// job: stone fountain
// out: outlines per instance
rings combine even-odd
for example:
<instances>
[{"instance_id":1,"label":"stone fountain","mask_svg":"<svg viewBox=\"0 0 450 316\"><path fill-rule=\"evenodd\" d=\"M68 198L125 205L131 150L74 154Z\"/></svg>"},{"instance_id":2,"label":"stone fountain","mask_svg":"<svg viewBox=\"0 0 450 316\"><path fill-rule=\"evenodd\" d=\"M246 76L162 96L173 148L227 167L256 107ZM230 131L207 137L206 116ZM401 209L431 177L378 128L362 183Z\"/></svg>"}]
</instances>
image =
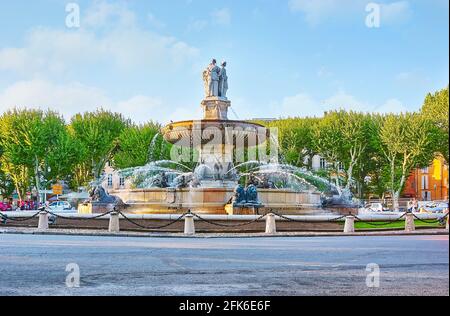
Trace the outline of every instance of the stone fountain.
<instances>
[{"instance_id":1,"label":"stone fountain","mask_svg":"<svg viewBox=\"0 0 450 316\"><path fill-rule=\"evenodd\" d=\"M172 161L153 162L146 166L118 171L123 177L124 173L127 178L125 187L115 187L107 193L120 199L123 211L137 214L160 213L182 213L190 210L197 213L216 214L251 214L267 212L273 209L286 214L305 214L316 213L321 206L321 192L308 185L304 185L304 180L296 176L292 166L283 166L270 159L263 161L236 161L236 154L239 149L243 152L269 144L273 138L269 130L258 124L245 121L228 120L228 113L232 102L227 98L228 84L228 77L226 73L226 62L219 68L214 59L203 73L205 97L201 102L203 113L203 119L177 122L173 122L161 129L161 134L165 141L173 145L172 152ZM195 156L196 167L191 171L182 164L189 160ZM282 184L300 182L300 188ZM248 172L239 172L239 167L246 166ZM164 165L169 165L178 167L168 167Z\"/></svg>"}]
</instances>

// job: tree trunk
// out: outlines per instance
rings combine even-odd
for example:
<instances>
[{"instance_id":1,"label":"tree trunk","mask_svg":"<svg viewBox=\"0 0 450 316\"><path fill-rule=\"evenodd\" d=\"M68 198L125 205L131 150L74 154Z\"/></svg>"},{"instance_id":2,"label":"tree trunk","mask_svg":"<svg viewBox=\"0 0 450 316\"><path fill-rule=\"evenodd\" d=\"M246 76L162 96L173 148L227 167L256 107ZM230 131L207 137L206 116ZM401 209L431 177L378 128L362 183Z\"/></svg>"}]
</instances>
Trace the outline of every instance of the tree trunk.
<instances>
[{"instance_id":1,"label":"tree trunk","mask_svg":"<svg viewBox=\"0 0 450 316\"><path fill-rule=\"evenodd\" d=\"M22 197L23 197L21 192L20 189L20 188L17 182L15 180L14 182L16 183L14 183L18 196L19 201L22 201Z\"/></svg>"},{"instance_id":2,"label":"tree trunk","mask_svg":"<svg viewBox=\"0 0 450 316\"><path fill-rule=\"evenodd\" d=\"M351 183L353 170L354 164L355 163L351 162L349 167L347 171L347 183L345 188L346 190L350 190Z\"/></svg>"},{"instance_id":3,"label":"tree trunk","mask_svg":"<svg viewBox=\"0 0 450 316\"><path fill-rule=\"evenodd\" d=\"M35 185L37 193L37 199L36 201L39 208L40 200L40 185L39 172L39 168L38 161L36 158L35 163Z\"/></svg>"},{"instance_id":4,"label":"tree trunk","mask_svg":"<svg viewBox=\"0 0 450 316\"><path fill-rule=\"evenodd\" d=\"M391 194L392 194L392 198L394 211L399 211L399 195L400 195L398 191L396 192L394 192L394 189Z\"/></svg>"}]
</instances>

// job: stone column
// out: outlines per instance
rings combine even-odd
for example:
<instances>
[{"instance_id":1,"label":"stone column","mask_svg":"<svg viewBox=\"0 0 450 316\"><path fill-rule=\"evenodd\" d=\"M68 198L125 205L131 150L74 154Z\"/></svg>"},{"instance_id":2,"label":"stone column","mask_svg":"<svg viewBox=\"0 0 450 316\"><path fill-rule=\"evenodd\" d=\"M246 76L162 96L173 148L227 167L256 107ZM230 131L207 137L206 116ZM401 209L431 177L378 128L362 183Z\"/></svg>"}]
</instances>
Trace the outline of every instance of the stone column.
<instances>
[{"instance_id":1,"label":"stone column","mask_svg":"<svg viewBox=\"0 0 450 316\"><path fill-rule=\"evenodd\" d=\"M184 234L189 235L193 235L195 234L195 230L194 217L192 214L189 214L185 216L185 221Z\"/></svg>"},{"instance_id":2,"label":"stone column","mask_svg":"<svg viewBox=\"0 0 450 316\"><path fill-rule=\"evenodd\" d=\"M49 222L48 218L49 216L47 212L43 211L39 213L39 215L38 230L43 231L48 230L49 226Z\"/></svg>"},{"instance_id":3,"label":"stone column","mask_svg":"<svg viewBox=\"0 0 450 316\"><path fill-rule=\"evenodd\" d=\"M344 232L345 233L354 233L355 231L354 223L355 221L355 217L353 216L347 216L345 221Z\"/></svg>"},{"instance_id":4,"label":"stone column","mask_svg":"<svg viewBox=\"0 0 450 316\"><path fill-rule=\"evenodd\" d=\"M415 227L414 216L412 213L408 213L406 216L405 221L405 231L407 232L411 232L415 231Z\"/></svg>"},{"instance_id":5,"label":"stone column","mask_svg":"<svg viewBox=\"0 0 450 316\"><path fill-rule=\"evenodd\" d=\"M107 230L111 233L119 233L120 231L120 226L119 213L115 212L114 212L110 213L109 229Z\"/></svg>"},{"instance_id":6,"label":"stone column","mask_svg":"<svg viewBox=\"0 0 450 316\"><path fill-rule=\"evenodd\" d=\"M272 234L270 235L276 234L276 222L275 215L271 213L266 215L266 228L265 233L268 234Z\"/></svg>"}]
</instances>

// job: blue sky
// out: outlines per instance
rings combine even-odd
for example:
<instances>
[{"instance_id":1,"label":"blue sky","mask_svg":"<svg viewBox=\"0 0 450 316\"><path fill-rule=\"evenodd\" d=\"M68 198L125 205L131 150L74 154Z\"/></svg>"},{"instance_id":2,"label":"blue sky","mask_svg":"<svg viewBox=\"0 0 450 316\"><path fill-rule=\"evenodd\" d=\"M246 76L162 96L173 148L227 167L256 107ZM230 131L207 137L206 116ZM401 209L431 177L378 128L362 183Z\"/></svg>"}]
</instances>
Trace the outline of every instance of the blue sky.
<instances>
[{"instance_id":1,"label":"blue sky","mask_svg":"<svg viewBox=\"0 0 450 316\"><path fill-rule=\"evenodd\" d=\"M449 80L449 30L448 0L425 0L373 1L381 7L380 28L369 28L366 24L368 0L172 0L70 1L52 0L0 0L0 113L11 106L53 108L68 118L75 113L102 107L123 113L137 122L143 122L151 119L166 123L170 120L182 120L201 117L200 102L203 96L201 72L211 59L228 60L229 96L236 114L230 114L230 118L246 119L260 117L319 116L326 110L341 108L363 111L394 112L418 110L427 92L447 87ZM71 2L78 3L81 15L79 28L68 28L66 24L66 5Z\"/></svg>"}]
</instances>

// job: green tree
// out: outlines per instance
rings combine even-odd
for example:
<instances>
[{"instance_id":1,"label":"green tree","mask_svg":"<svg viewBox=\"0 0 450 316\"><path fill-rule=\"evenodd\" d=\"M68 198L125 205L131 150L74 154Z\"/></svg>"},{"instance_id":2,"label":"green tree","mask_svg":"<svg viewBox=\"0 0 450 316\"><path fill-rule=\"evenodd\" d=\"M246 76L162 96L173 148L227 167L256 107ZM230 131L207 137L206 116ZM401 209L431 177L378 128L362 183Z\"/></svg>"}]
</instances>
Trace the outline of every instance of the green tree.
<instances>
[{"instance_id":1,"label":"green tree","mask_svg":"<svg viewBox=\"0 0 450 316\"><path fill-rule=\"evenodd\" d=\"M162 160L168 158L168 151L165 146L167 146L159 133L161 126L152 122L146 123L148 124L138 126L134 125L130 126L123 130L118 139L119 148L115 153L113 159L115 168L122 169L133 167L142 166L146 164L150 161Z\"/></svg>"},{"instance_id":2,"label":"green tree","mask_svg":"<svg viewBox=\"0 0 450 316\"><path fill-rule=\"evenodd\" d=\"M2 164L8 169L8 173L16 184L22 183L26 183L25 177L29 175L33 178L33 182L37 192L41 191L41 183L45 181L44 177L47 169L51 167L49 164L49 158L59 150L58 145L58 141L66 131L65 123L62 117L56 113L51 111L44 112L40 110L35 110L27 109L21 110L16 109L6 112L2 117L0 127L2 134L1 140L5 159ZM40 196L38 193L37 199L39 203ZM25 188L17 188L19 192Z\"/></svg>"},{"instance_id":3,"label":"green tree","mask_svg":"<svg viewBox=\"0 0 450 316\"><path fill-rule=\"evenodd\" d=\"M340 190L341 188L341 184L339 179L340 173L340 168L339 166L343 155L342 152L344 147L342 131L339 125L338 117L339 115L336 111L331 113L328 113L319 121L314 130L313 143L317 151L323 158L327 160L329 168L329 176L334 178L336 187Z\"/></svg>"},{"instance_id":4,"label":"green tree","mask_svg":"<svg viewBox=\"0 0 450 316\"><path fill-rule=\"evenodd\" d=\"M449 159L449 87L445 88L445 89L438 91L433 94L428 94L425 99L424 104L422 108L422 112L425 117L430 120L439 128L439 132L436 139L437 151L445 158L448 163Z\"/></svg>"},{"instance_id":5,"label":"green tree","mask_svg":"<svg viewBox=\"0 0 450 316\"><path fill-rule=\"evenodd\" d=\"M408 176L413 168L418 168L428 166L433 161L435 144L433 143L436 133L436 129L431 122L418 113L408 113L399 115L389 114L379 120L379 149L385 160L381 172L384 177L384 183L386 183L386 188L391 192L393 205L395 210L399 210L399 205L398 201Z\"/></svg>"},{"instance_id":6,"label":"green tree","mask_svg":"<svg viewBox=\"0 0 450 316\"><path fill-rule=\"evenodd\" d=\"M280 153L285 160L286 163L301 167L306 167L311 170L312 166L312 158L317 154L315 146L313 144L313 133L315 125L319 122L320 119L314 118L288 118L267 123L263 122L257 122L269 128L277 128L278 132L278 140L280 147Z\"/></svg>"},{"instance_id":7,"label":"green tree","mask_svg":"<svg viewBox=\"0 0 450 316\"><path fill-rule=\"evenodd\" d=\"M10 175L4 171L4 168L2 168L2 164L3 158L2 160L3 150L1 146L0 148L0 196L7 197L11 196L15 188L13 180L12 180Z\"/></svg>"},{"instance_id":8,"label":"green tree","mask_svg":"<svg viewBox=\"0 0 450 316\"><path fill-rule=\"evenodd\" d=\"M101 109L94 112L89 112L75 115L71 120L69 128L71 134L77 142L82 148L83 157L80 162L76 167L74 171L74 185L81 186L87 185L93 179L99 179L107 161L111 160L115 152L118 148L118 138L125 128L130 125L130 121L126 119L119 113L114 113Z\"/></svg>"}]
</instances>

